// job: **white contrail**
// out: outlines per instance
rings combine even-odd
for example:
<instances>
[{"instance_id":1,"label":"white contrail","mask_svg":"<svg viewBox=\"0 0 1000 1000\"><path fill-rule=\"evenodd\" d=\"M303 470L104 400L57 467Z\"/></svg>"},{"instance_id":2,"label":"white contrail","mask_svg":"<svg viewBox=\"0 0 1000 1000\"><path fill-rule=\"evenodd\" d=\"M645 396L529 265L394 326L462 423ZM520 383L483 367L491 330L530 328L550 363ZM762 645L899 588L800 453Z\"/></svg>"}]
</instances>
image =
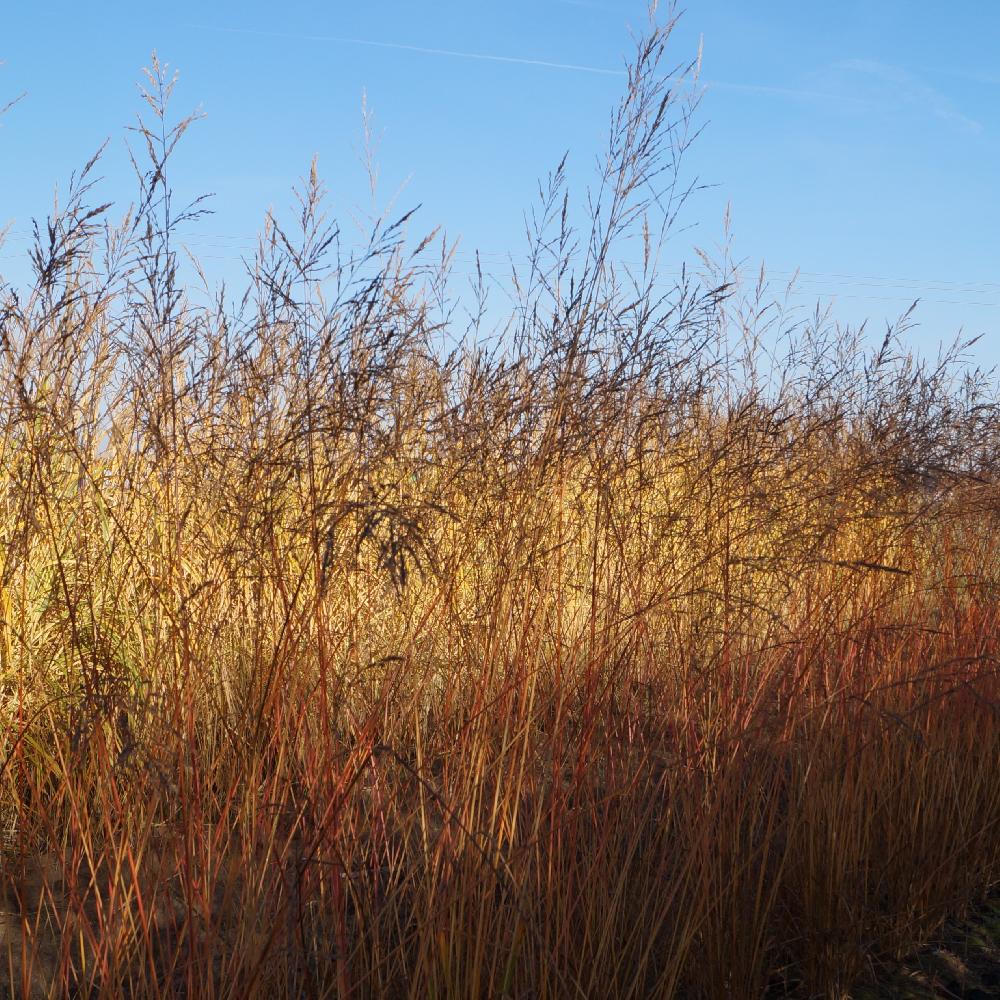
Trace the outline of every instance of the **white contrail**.
<instances>
[{"instance_id":1,"label":"white contrail","mask_svg":"<svg viewBox=\"0 0 1000 1000\"><path fill-rule=\"evenodd\" d=\"M280 38L297 41L322 42L361 46L480 61L537 67L615 77L627 77L625 69L617 70L589 65L432 47L343 36L268 31L256 29L214 25L192 24L188 27L225 33ZM704 87L745 94L814 101L829 101L866 107L868 102L801 88L760 85L701 78L700 84ZM689 77L672 77L669 82L679 84L691 81Z\"/></svg>"},{"instance_id":2,"label":"white contrail","mask_svg":"<svg viewBox=\"0 0 1000 1000\"><path fill-rule=\"evenodd\" d=\"M625 71L580 64L568 63L430 47L341 36L288 33L241 28L200 25L191 25L193 27L230 33L284 38L293 40L337 43L405 51L473 60L523 65L609 76L623 77L627 75Z\"/></svg>"}]
</instances>

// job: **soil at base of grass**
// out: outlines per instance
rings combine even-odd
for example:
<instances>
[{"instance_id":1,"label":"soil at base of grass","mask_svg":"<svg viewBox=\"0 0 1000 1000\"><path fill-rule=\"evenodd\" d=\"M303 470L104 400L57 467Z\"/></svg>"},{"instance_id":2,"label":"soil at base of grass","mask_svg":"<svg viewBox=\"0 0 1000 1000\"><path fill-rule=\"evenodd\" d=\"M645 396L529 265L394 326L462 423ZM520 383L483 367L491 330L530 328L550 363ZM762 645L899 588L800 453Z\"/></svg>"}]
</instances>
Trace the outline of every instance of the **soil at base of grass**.
<instances>
[{"instance_id":1,"label":"soil at base of grass","mask_svg":"<svg viewBox=\"0 0 1000 1000\"><path fill-rule=\"evenodd\" d=\"M962 921L952 921L945 925L935 939L900 963L882 968L874 983L856 989L852 994L852 1000L994 1000L1000 997L1000 892L994 892L986 901L979 905Z\"/></svg>"}]
</instances>

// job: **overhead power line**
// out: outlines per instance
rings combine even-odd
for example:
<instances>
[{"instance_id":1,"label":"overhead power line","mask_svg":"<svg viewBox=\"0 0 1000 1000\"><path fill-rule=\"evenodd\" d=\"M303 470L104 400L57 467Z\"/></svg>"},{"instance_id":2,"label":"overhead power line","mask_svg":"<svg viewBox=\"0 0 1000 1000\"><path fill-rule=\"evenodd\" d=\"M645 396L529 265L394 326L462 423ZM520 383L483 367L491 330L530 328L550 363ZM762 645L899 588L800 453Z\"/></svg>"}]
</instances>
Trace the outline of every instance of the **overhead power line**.
<instances>
[{"instance_id":1,"label":"overhead power line","mask_svg":"<svg viewBox=\"0 0 1000 1000\"><path fill-rule=\"evenodd\" d=\"M909 304L917 300L922 303L993 309L1000 309L1000 299L995 300L931 298L934 293L951 294L963 294L962 288L915 288L910 295L882 295L844 291L840 288L822 287L799 288L793 286L782 293L787 296L834 302L844 300ZM510 272L482 268L482 277L496 284L510 279ZM199 254L197 260L240 262L246 258L229 255ZM449 272L453 278L476 278L477 272L466 267L453 268ZM895 286L887 285L867 286L863 283L852 284L844 283L847 288L871 287L875 290L891 290ZM679 277L681 271L663 269L658 272L662 277ZM10 254L0 254L0 261L21 259L20 255ZM670 284L662 279L656 283L658 288L665 288ZM985 289L967 289L966 294L989 291Z\"/></svg>"},{"instance_id":2,"label":"overhead power line","mask_svg":"<svg viewBox=\"0 0 1000 1000\"><path fill-rule=\"evenodd\" d=\"M788 294L802 298L895 302L912 302L915 298L927 303L985 308L1000 308L1000 301L972 300L968 298L931 298L932 295L967 296L990 296L1000 294L1000 282L936 278L922 278L798 270L764 269L765 280L791 282ZM451 274L456 277L476 277L478 264L484 278L497 282L509 279L511 266L523 268L530 264L529 256L488 251L456 251L452 256ZM241 235L198 233L177 241L182 246L190 246L198 260L240 262L255 254L259 244ZM5 242L27 243L33 239L33 234L23 230L12 230L6 236ZM679 278L683 272L679 265L655 269L660 278ZM641 261L613 260L613 265L623 269L642 270ZM857 292L858 288L876 291L897 291L909 293L889 296ZM345 250L364 251L367 245L358 242L342 244ZM0 260L20 260L21 254L0 253ZM754 280L756 271L748 268L741 272L750 281ZM202 249L233 251L229 253L204 253ZM696 274L695 269L687 268L687 274Z\"/></svg>"},{"instance_id":3,"label":"overhead power line","mask_svg":"<svg viewBox=\"0 0 1000 1000\"><path fill-rule=\"evenodd\" d=\"M1000 289L1000 282L950 278L912 277L803 270L790 270L764 267L765 279L795 279L795 284L849 285L853 287L870 287L874 289L901 289L919 292L976 293L990 293ZM460 251L451 255L454 260L474 265L478 259L483 266L484 275L498 276L498 268L514 265L523 267L530 263L530 257L496 250ZM255 254L259 244L243 236L204 233L178 239L181 246L215 248ZM241 261L244 255L234 254L199 254L199 259ZM13 230L7 236L7 242L26 242L33 239L32 234L22 230ZM612 262L616 267L640 269L643 265L641 261L617 259ZM681 267L657 267L658 274L681 275ZM366 243L343 243L344 249L365 250ZM749 267L741 272L752 279L758 269ZM0 259L15 259L13 254L1 254Z\"/></svg>"}]
</instances>

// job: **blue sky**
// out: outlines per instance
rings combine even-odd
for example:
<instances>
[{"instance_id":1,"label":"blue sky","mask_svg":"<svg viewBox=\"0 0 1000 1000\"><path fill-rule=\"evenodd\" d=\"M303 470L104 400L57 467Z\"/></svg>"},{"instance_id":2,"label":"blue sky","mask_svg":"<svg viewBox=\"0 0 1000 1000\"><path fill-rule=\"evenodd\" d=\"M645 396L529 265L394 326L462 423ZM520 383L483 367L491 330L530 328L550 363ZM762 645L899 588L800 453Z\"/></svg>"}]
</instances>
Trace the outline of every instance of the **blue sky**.
<instances>
[{"instance_id":1,"label":"blue sky","mask_svg":"<svg viewBox=\"0 0 1000 1000\"><path fill-rule=\"evenodd\" d=\"M422 202L419 226L442 224L466 254L479 247L489 262L524 250L522 217L541 177L569 150L572 180L580 197L624 81L617 72L630 45L627 28L646 21L643 0L543 0L323 3L301 0L138 5L111 0L100 4L8 4L0 42L0 104L24 91L25 97L0 123L0 224L12 222L12 237L0 253L0 274L18 275L17 253L32 216L45 216L55 188L109 136L102 192L123 207L131 195L122 133L140 107L135 86L152 49L181 71L175 110L206 112L178 155L173 179L180 195L214 191L213 214L190 239L214 276L235 276L268 207L290 208L292 187L316 153L336 213L349 225L353 208L367 206L367 185L359 157L363 91L380 134L380 202L397 193L400 210ZM917 297L923 299L912 341L928 350L959 332L983 336L977 358L1000 363L1000 5L959 0L947 6L916 0L845 0L838 4L690 0L672 43L677 62L692 58L704 39L702 134L687 163L689 175L713 186L690 203L672 260L691 260L691 246L713 247L721 237L724 208L731 203L736 255L766 265L778 280L800 267L799 303L835 298L834 315L850 323L869 316L875 331Z\"/></svg>"}]
</instances>

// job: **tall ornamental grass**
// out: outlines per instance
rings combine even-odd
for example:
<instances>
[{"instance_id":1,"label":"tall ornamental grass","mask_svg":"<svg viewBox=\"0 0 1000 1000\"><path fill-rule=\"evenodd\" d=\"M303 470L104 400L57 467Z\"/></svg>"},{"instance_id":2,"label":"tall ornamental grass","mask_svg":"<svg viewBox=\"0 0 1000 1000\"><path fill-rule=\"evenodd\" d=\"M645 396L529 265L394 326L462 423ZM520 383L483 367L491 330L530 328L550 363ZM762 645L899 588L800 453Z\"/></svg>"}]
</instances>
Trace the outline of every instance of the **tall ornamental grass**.
<instances>
[{"instance_id":1,"label":"tall ornamental grass","mask_svg":"<svg viewBox=\"0 0 1000 1000\"><path fill-rule=\"evenodd\" d=\"M95 200L96 159L74 179L60 209L34 231L32 283L0 292L0 822L3 831L0 961L10 996L253 998L444 997L842 997L1000 882L1000 653L996 398L992 379L963 365L960 344L931 364L905 350L906 317L881 339L796 314L721 253L666 283L663 266L678 214L697 185L682 182L681 158L696 134L696 68L666 64L671 18L639 37L582 220L566 190L564 163L545 180L529 220L529 261L512 265L508 318L496 326L498 286L477 267L469 288L451 276L452 250L437 234L414 238L415 219L374 219L362 247L325 216L316 170L301 185L296 219L267 218L242 296L204 294L180 240L205 206L176 206L168 180L174 147L191 121L170 115L171 78L154 62L133 143L139 194L123 219Z\"/></svg>"}]
</instances>

